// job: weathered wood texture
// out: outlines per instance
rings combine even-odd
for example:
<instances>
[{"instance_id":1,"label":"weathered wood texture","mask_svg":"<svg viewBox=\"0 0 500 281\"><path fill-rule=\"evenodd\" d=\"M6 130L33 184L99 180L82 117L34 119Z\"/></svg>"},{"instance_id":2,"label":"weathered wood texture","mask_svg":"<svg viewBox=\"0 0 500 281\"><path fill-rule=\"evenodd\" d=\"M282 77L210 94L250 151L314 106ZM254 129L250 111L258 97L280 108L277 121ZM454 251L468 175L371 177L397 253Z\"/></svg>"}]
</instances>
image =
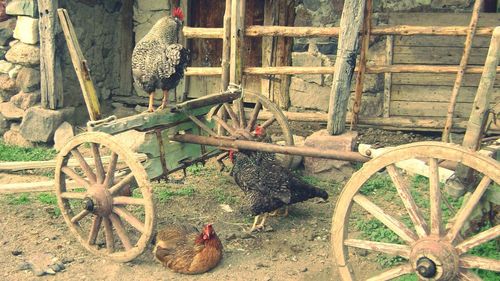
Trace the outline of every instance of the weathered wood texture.
<instances>
[{"instance_id":1,"label":"weathered wood texture","mask_svg":"<svg viewBox=\"0 0 500 281\"><path fill-rule=\"evenodd\" d=\"M363 23L365 2L364 0L345 0L340 24L341 30L339 37L339 41L331 92L329 104L329 115L327 127L328 134L337 135L343 133L345 129L348 99L350 94L350 85L356 62L358 34Z\"/></svg>"},{"instance_id":2,"label":"weathered wood texture","mask_svg":"<svg viewBox=\"0 0 500 281\"><path fill-rule=\"evenodd\" d=\"M121 29L120 36L121 34L120 61L120 82L119 84L121 93L131 94L132 88L131 58L134 44L133 33L129 31L133 30L133 0L124 0L122 5L121 12Z\"/></svg>"},{"instance_id":3,"label":"weathered wood texture","mask_svg":"<svg viewBox=\"0 0 500 281\"><path fill-rule=\"evenodd\" d=\"M63 85L60 59L56 54L56 34L58 30L57 16L56 16L59 0L38 0L38 7L40 12L39 17L40 45L40 60L41 90L41 103L42 107L50 109L55 109L63 107Z\"/></svg>"}]
</instances>

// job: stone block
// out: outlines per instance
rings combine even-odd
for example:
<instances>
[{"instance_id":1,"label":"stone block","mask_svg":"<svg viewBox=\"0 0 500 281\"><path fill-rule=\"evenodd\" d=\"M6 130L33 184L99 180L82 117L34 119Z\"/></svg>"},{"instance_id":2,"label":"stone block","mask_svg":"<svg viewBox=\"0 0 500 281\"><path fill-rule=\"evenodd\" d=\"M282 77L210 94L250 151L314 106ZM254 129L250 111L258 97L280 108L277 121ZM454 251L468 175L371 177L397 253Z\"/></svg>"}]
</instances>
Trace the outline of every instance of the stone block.
<instances>
[{"instance_id":1,"label":"stone block","mask_svg":"<svg viewBox=\"0 0 500 281\"><path fill-rule=\"evenodd\" d=\"M8 74L10 70L14 68L14 64L13 64L9 62L4 60L0 60L0 73L4 74Z\"/></svg>"},{"instance_id":2,"label":"stone block","mask_svg":"<svg viewBox=\"0 0 500 281\"><path fill-rule=\"evenodd\" d=\"M0 60L4 60L5 58L5 54L7 53L8 49L8 47L4 46L0 46Z\"/></svg>"},{"instance_id":3,"label":"stone block","mask_svg":"<svg viewBox=\"0 0 500 281\"><path fill-rule=\"evenodd\" d=\"M63 122L56 130L54 136L54 148L58 151L68 142L70 138L74 136L74 131L73 127L70 123L66 122Z\"/></svg>"},{"instance_id":4,"label":"stone block","mask_svg":"<svg viewBox=\"0 0 500 281\"><path fill-rule=\"evenodd\" d=\"M304 161L305 171L306 174L325 180L329 180L337 182L341 182L348 178L354 173L354 169L350 163L350 162L339 160L335 160L319 158L305 157ZM357 132L348 132L341 135L332 136L325 130L320 130L307 137L304 146L309 147L318 148L324 150L329 150L352 151L357 139Z\"/></svg>"},{"instance_id":5,"label":"stone block","mask_svg":"<svg viewBox=\"0 0 500 281\"><path fill-rule=\"evenodd\" d=\"M14 38L18 39L22 42L28 44L34 44L38 43L39 39L39 34L38 19L30 17L24 16L19 16L17 22L16 27L13 34Z\"/></svg>"},{"instance_id":6,"label":"stone block","mask_svg":"<svg viewBox=\"0 0 500 281\"><path fill-rule=\"evenodd\" d=\"M9 130L10 126L10 122L4 117L0 114L0 135L2 135Z\"/></svg>"},{"instance_id":7,"label":"stone block","mask_svg":"<svg viewBox=\"0 0 500 281\"><path fill-rule=\"evenodd\" d=\"M168 0L167 2L163 1L151 0L138 0L137 3L140 10L147 11L153 11L166 10L170 10L170 6Z\"/></svg>"},{"instance_id":8,"label":"stone block","mask_svg":"<svg viewBox=\"0 0 500 281\"><path fill-rule=\"evenodd\" d=\"M40 51L39 46L26 44L19 42L12 45L6 55L7 60L13 63L24 65L39 65L40 61Z\"/></svg>"},{"instance_id":9,"label":"stone block","mask_svg":"<svg viewBox=\"0 0 500 281\"><path fill-rule=\"evenodd\" d=\"M309 83L301 79L292 76L290 88L290 98L291 106L296 107L307 109L311 109L324 111L328 111L328 107L331 89L328 87L319 86L318 84L314 83Z\"/></svg>"},{"instance_id":10,"label":"stone block","mask_svg":"<svg viewBox=\"0 0 500 281\"><path fill-rule=\"evenodd\" d=\"M34 147L34 143L27 140L21 135L19 131L10 129L12 130L9 130L3 134L3 140L6 144L19 146L22 147Z\"/></svg>"},{"instance_id":11,"label":"stone block","mask_svg":"<svg viewBox=\"0 0 500 281\"><path fill-rule=\"evenodd\" d=\"M41 79L39 71L35 69L27 67L23 67L19 72L16 79L16 83L17 87L21 89L24 92L31 92L36 90L40 88L40 83Z\"/></svg>"},{"instance_id":12,"label":"stone block","mask_svg":"<svg viewBox=\"0 0 500 281\"><path fill-rule=\"evenodd\" d=\"M40 91L38 91L27 93L21 91L21 92L13 96L10 101L12 103L19 108L23 110L27 110L28 108L33 106L37 103L40 102L41 96L41 95Z\"/></svg>"},{"instance_id":13,"label":"stone block","mask_svg":"<svg viewBox=\"0 0 500 281\"><path fill-rule=\"evenodd\" d=\"M6 13L6 0L1 0L0 3L0 22L7 20L9 16Z\"/></svg>"},{"instance_id":14,"label":"stone block","mask_svg":"<svg viewBox=\"0 0 500 281\"><path fill-rule=\"evenodd\" d=\"M13 80L17 79L18 74L22 67L21 65L16 65L10 70L9 70L8 74L9 78Z\"/></svg>"},{"instance_id":15,"label":"stone block","mask_svg":"<svg viewBox=\"0 0 500 281\"><path fill-rule=\"evenodd\" d=\"M293 156L293 160L290 169L292 169L293 170L298 168L302 162L304 157L299 155L295 155L297 156ZM301 136L295 135L293 135L294 145L295 146L299 147L303 147L305 142L305 138ZM279 160L281 160L282 159L284 155L280 154L276 154L276 158ZM275 143L277 144L282 145L285 145L285 141L279 141Z\"/></svg>"},{"instance_id":16,"label":"stone block","mask_svg":"<svg viewBox=\"0 0 500 281\"><path fill-rule=\"evenodd\" d=\"M65 110L54 110L44 109L40 107L32 107L27 110L25 115L21 124L20 131L22 136L28 140L34 142L46 142L51 141L53 137L56 130L59 126L64 120Z\"/></svg>"},{"instance_id":17,"label":"stone block","mask_svg":"<svg viewBox=\"0 0 500 281\"><path fill-rule=\"evenodd\" d=\"M36 0L10 0L6 7L6 14L11 15L28 16L36 18L38 17L38 5Z\"/></svg>"},{"instance_id":18,"label":"stone block","mask_svg":"<svg viewBox=\"0 0 500 281\"><path fill-rule=\"evenodd\" d=\"M6 74L0 74L0 102L5 102L10 100L10 98L18 92L18 89L14 80L9 78L10 77Z\"/></svg>"},{"instance_id":19,"label":"stone block","mask_svg":"<svg viewBox=\"0 0 500 281\"><path fill-rule=\"evenodd\" d=\"M6 119L10 121L15 121L23 119L24 111L15 106L13 103L9 102L5 102L0 104L0 114Z\"/></svg>"},{"instance_id":20,"label":"stone block","mask_svg":"<svg viewBox=\"0 0 500 281\"><path fill-rule=\"evenodd\" d=\"M292 66L296 66L300 67L305 66L322 66L322 61L321 57L315 55L315 54L308 52L304 52L300 53L294 52L292 55ZM323 80L322 74L302 74L300 75L294 75L297 77L308 82L312 82L322 86Z\"/></svg>"},{"instance_id":21,"label":"stone block","mask_svg":"<svg viewBox=\"0 0 500 281\"><path fill-rule=\"evenodd\" d=\"M16 25L16 18L12 18L5 21L1 21L0 24L0 46L6 46L13 37L13 32Z\"/></svg>"},{"instance_id":22,"label":"stone block","mask_svg":"<svg viewBox=\"0 0 500 281\"><path fill-rule=\"evenodd\" d=\"M455 6L456 7L469 7L472 1L468 0L432 0L432 4L430 0L422 0L419 2L426 2L423 4L431 5L432 8L438 8L436 9L451 7Z\"/></svg>"}]
</instances>

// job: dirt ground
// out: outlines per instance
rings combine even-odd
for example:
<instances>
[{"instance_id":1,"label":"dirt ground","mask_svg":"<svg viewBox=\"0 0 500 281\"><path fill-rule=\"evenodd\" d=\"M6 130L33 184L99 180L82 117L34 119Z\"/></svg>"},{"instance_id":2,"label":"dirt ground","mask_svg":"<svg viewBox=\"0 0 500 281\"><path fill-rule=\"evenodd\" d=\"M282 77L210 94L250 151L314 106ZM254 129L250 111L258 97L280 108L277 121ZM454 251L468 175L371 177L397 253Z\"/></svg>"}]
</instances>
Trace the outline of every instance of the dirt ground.
<instances>
[{"instance_id":1,"label":"dirt ground","mask_svg":"<svg viewBox=\"0 0 500 281\"><path fill-rule=\"evenodd\" d=\"M265 231L252 234L245 233L253 219L238 208L243 195L227 172L219 172L217 165L210 161L204 168L190 169L187 178L181 183L155 183L155 202L157 222L157 229L174 222L184 222L199 226L212 222L224 246L224 257L222 263L212 271L203 275L191 276L176 274L164 268L154 260L149 247L143 255L129 263L118 263L89 253L76 240L69 231L62 217L58 214L56 206L48 200L42 200L39 194L0 196L0 280L191 280L339 280L330 251L330 227L335 202L344 183L318 182L330 195L329 201L312 200L292 206L288 217L271 218ZM436 138L417 134L389 133L371 130L362 134L361 139L364 143L381 142L381 136L391 140L391 145ZM62 264L65 269L54 274L37 277L33 267L42 260L51 260L56 264ZM45 178L39 175L0 173L0 183L39 181ZM369 273L377 268L377 264L360 261L359 265ZM165 196L164 190L174 191L173 196ZM186 194L176 191L192 190Z\"/></svg>"}]
</instances>

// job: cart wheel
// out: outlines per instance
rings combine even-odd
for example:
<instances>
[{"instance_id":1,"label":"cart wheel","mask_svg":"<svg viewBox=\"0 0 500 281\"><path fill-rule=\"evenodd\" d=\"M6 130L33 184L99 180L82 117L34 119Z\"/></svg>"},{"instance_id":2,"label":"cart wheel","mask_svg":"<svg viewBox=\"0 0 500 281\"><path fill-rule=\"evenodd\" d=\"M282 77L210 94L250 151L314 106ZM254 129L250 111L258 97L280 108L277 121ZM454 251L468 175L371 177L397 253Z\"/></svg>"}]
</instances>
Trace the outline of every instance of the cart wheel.
<instances>
[{"instance_id":1,"label":"cart wheel","mask_svg":"<svg viewBox=\"0 0 500 281\"><path fill-rule=\"evenodd\" d=\"M481 280L476 270L500 271L500 261L494 258L480 257L481 248L489 247L497 250L497 245L483 245L497 238L500 233L500 226L491 221L479 227L474 231L466 230L473 211L481 211L476 208L481 203L480 199L486 191L491 192L494 186L500 184L500 164L494 160L456 145L437 142L422 142L397 147L368 162L352 176L341 193L332 221L331 239L333 252L342 280L358 280L367 278L366 274L373 275L367 280L390 280L408 274L416 275L415 280ZM452 198L441 192L443 185L439 183L448 176L438 165L443 159L460 163L471 170L473 182L470 197L452 201ZM419 159L428 177L410 176L399 168L410 164L409 159ZM368 270L364 267L356 266L361 259L370 260L376 259L387 267L377 270Z\"/></svg>"},{"instance_id":2,"label":"cart wheel","mask_svg":"<svg viewBox=\"0 0 500 281\"><path fill-rule=\"evenodd\" d=\"M63 148L58 155L55 173L55 184L59 207L68 226L77 239L86 249L95 254L106 257L119 262L131 261L142 253L150 241L154 225L154 207L152 199L151 187L146 173L140 162L136 160L133 153L121 145L115 137L104 133L91 132L81 134L71 139ZM136 190L131 189L137 186Z\"/></svg>"},{"instance_id":3,"label":"cart wheel","mask_svg":"<svg viewBox=\"0 0 500 281\"><path fill-rule=\"evenodd\" d=\"M253 140L252 134L258 124L262 128L266 129L275 123L279 126L275 128L283 135L280 140L284 141L287 146L294 146L293 136L287 119L280 109L271 101L264 96L246 92L245 96L257 101L249 116L245 113L243 119L239 112L236 112L230 104L225 103L214 108L215 112L212 112L212 117L223 130L218 132L219 135L228 136ZM279 155L279 158L283 166L289 168L293 161L293 155ZM262 110L263 108L272 115L262 123L258 123L258 117ZM217 115L222 108L226 111L229 116L227 122Z\"/></svg>"}]
</instances>

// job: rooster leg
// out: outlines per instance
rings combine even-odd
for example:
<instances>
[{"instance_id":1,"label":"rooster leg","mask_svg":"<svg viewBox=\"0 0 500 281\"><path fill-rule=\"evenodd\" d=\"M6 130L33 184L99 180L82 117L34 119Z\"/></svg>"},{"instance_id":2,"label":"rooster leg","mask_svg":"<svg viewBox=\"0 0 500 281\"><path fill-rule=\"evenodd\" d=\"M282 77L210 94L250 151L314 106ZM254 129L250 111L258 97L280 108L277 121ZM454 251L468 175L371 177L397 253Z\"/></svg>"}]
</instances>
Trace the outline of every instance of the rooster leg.
<instances>
[{"instance_id":1,"label":"rooster leg","mask_svg":"<svg viewBox=\"0 0 500 281\"><path fill-rule=\"evenodd\" d=\"M151 94L150 92L149 100L149 104L147 112L153 112L154 110L153 104L154 102L154 92L152 92Z\"/></svg>"},{"instance_id":2,"label":"rooster leg","mask_svg":"<svg viewBox=\"0 0 500 281\"><path fill-rule=\"evenodd\" d=\"M169 94L168 90L163 90L163 96L162 103L158 108L157 110L160 110L166 108L168 101Z\"/></svg>"},{"instance_id":3,"label":"rooster leg","mask_svg":"<svg viewBox=\"0 0 500 281\"><path fill-rule=\"evenodd\" d=\"M277 209L268 215L273 216L280 216L287 217L288 215L288 206L285 206L285 207L278 209ZM280 210L283 210L283 213L281 214L280 215Z\"/></svg>"},{"instance_id":4,"label":"rooster leg","mask_svg":"<svg viewBox=\"0 0 500 281\"><path fill-rule=\"evenodd\" d=\"M250 233L256 231L256 230L260 230L264 228L264 225L266 220L268 216L268 213L264 213L266 214L260 215L255 216L254 223L252 227L249 231ZM260 220L260 223L257 222Z\"/></svg>"}]
</instances>

